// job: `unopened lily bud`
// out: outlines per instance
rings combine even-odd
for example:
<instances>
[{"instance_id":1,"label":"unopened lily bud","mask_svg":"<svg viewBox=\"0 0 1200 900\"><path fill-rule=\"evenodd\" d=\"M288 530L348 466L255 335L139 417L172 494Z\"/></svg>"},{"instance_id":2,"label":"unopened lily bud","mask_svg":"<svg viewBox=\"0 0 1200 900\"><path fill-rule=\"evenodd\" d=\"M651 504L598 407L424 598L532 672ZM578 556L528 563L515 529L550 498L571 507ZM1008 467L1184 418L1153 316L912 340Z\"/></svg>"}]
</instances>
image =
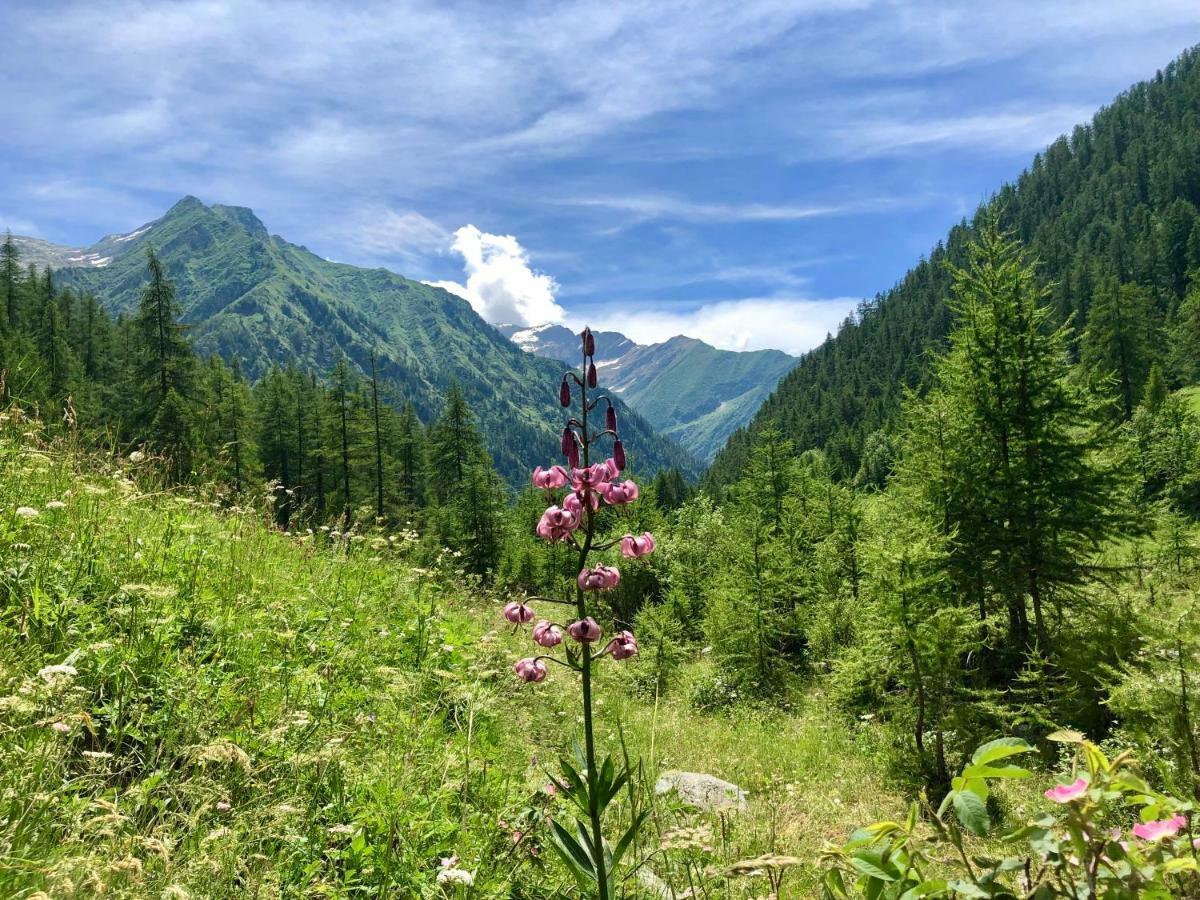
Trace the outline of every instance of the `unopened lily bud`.
<instances>
[{"instance_id":1,"label":"unopened lily bud","mask_svg":"<svg viewBox=\"0 0 1200 900\"><path fill-rule=\"evenodd\" d=\"M578 444L573 434L567 452L566 459L569 467L573 469L578 468L580 460L580 453Z\"/></svg>"},{"instance_id":2,"label":"unopened lily bud","mask_svg":"<svg viewBox=\"0 0 1200 900\"><path fill-rule=\"evenodd\" d=\"M610 405L606 411L606 428L616 434L618 425L616 411L614 407Z\"/></svg>"},{"instance_id":3,"label":"unopened lily bud","mask_svg":"<svg viewBox=\"0 0 1200 900\"><path fill-rule=\"evenodd\" d=\"M571 446L575 443L575 438L570 426L563 429L560 444L561 452L565 455L569 455Z\"/></svg>"},{"instance_id":4,"label":"unopened lily bud","mask_svg":"<svg viewBox=\"0 0 1200 900\"><path fill-rule=\"evenodd\" d=\"M618 469L624 471L626 464L626 458L622 443L619 439L614 442L613 453L613 459Z\"/></svg>"},{"instance_id":5,"label":"unopened lily bud","mask_svg":"<svg viewBox=\"0 0 1200 900\"><path fill-rule=\"evenodd\" d=\"M582 333L583 351L586 357L592 357L595 352L595 344L594 337L591 332L589 327L586 327Z\"/></svg>"},{"instance_id":6,"label":"unopened lily bud","mask_svg":"<svg viewBox=\"0 0 1200 900\"><path fill-rule=\"evenodd\" d=\"M587 372L587 383L589 387L594 388L598 386L598 377L596 367L594 363L590 363Z\"/></svg>"},{"instance_id":7,"label":"unopened lily bud","mask_svg":"<svg viewBox=\"0 0 1200 900\"><path fill-rule=\"evenodd\" d=\"M571 402L571 394L568 376L564 375L560 387L560 405L565 408L570 406Z\"/></svg>"}]
</instances>

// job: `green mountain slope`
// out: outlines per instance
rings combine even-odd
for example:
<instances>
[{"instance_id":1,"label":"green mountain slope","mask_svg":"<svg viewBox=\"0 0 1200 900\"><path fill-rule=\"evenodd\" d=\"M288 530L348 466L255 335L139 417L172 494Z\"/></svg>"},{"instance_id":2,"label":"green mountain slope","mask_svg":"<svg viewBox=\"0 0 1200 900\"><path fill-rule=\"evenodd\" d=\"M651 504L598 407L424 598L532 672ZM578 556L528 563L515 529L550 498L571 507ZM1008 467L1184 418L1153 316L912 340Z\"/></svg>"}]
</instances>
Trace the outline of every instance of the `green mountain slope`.
<instances>
[{"instance_id":1,"label":"green mountain slope","mask_svg":"<svg viewBox=\"0 0 1200 900\"><path fill-rule=\"evenodd\" d=\"M367 370L370 351L378 353L381 377L428 422L437 413L447 386L457 380L480 420L497 468L514 484L520 483L532 465L545 462L556 449L561 417L556 401L560 364L526 354L484 322L462 298L383 269L365 269L329 261L269 233L249 209L206 204L187 196L161 218L126 235L109 236L92 247L59 258L81 257L80 263L58 270L59 283L94 292L114 312L133 309L146 278L145 252L151 246L158 252L176 286L192 340L199 351L239 359L247 376L258 377L273 363L291 360L320 373L328 372L342 352L361 371ZM696 475L698 462L674 442L656 433L642 418L625 411L623 428L633 465L645 473L673 465Z\"/></svg>"},{"instance_id":2,"label":"green mountain slope","mask_svg":"<svg viewBox=\"0 0 1200 900\"><path fill-rule=\"evenodd\" d=\"M781 378L798 360L777 350L738 352L717 349L699 340L681 335L654 345L638 345L620 332L597 332L597 362L611 388L663 433L670 435L703 460L710 461L734 431L747 423ZM545 325L536 327L498 326L499 330L528 352L551 358L568 360L575 351L573 333L559 325Z\"/></svg>"},{"instance_id":3,"label":"green mountain slope","mask_svg":"<svg viewBox=\"0 0 1200 900\"><path fill-rule=\"evenodd\" d=\"M735 429L745 424L796 360L779 350L739 352L717 349L697 339L678 336L660 344L637 348L603 370L612 388L636 410L702 458L710 461Z\"/></svg>"},{"instance_id":4,"label":"green mountain slope","mask_svg":"<svg viewBox=\"0 0 1200 900\"><path fill-rule=\"evenodd\" d=\"M945 304L950 281L944 264L962 262L964 245L980 216L993 215L1027 244L1053 288L1053 303L1060 320L1071 318L1077 330L1083 331L1094 290L1107 278L1140 285L1153 293L1157 325L1169 324L1200 263L1200 68L1200 52L1193 48L1152 79L1134 86L1097 114L1092 122L1055 141L1014 183L1003 187L970 223L963 222L893 288L861 306L855 321L804 358L782 381L745 428L733 434L710 468L709 483L716 486L730 482L741 471L756 433L770 423L780 428L799 449L825 447L844 474L854 475L867 436L893 423L906 389L925 385L931 352L942 348L952 320Z\"/></svg>"}]
</instances>

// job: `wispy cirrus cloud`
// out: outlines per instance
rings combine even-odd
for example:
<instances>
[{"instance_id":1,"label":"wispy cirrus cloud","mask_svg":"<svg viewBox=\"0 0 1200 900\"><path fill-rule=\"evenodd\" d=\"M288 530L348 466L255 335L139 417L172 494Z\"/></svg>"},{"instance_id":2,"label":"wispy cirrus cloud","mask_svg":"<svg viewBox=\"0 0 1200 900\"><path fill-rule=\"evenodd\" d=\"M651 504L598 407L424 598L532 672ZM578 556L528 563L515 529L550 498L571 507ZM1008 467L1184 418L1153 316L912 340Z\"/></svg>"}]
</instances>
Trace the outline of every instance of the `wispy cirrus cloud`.
<instances>
[{"instance_id":1,"label":"wispy cirrus cloud","mask_svg":"<svg viewBox=\"0 0 1200 900\"><path fill-rule=\"evenodd\" d=\"M965 210L1020 170L1032 153L1200 38L1200 5L1191 0L1098 0L1047 4L1041 0L689 0L481 4L407 0L109 0L0 3L0 31L6 38L0 93L6 99L0 189L6 212L64 243L81 243L152 220L182 194L254 207L274 231L345 262L391 266L416 277L471 287L453 234L464 222L478 223L478 239L518 235L509 273L481 307L530 314L612 309L632 296L662 298L646 327L733 328L732 302L750 317L789 310L786 322L823 322L834 313L805 298L869 294L893 282ZM542 275L533 263L553 262L555 287L539 294L520 269ZM794 348L804 329L774 338ZM667 309L708 318L661 318ZM797 273L803 259L824 261Z\"/></svg>"}]
</instances>

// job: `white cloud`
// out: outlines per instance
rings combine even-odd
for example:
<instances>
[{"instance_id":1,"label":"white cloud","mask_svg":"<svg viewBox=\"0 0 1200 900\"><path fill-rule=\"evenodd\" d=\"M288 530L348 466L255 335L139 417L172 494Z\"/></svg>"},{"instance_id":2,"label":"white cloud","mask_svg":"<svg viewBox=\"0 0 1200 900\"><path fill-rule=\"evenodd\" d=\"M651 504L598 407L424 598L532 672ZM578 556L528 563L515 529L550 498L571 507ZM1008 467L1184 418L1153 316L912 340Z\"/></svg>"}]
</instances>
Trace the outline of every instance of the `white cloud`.
<instances>
[{"instance_id":1,"label":"white cloud","mask_svg":"<svg viewBox=\"0 0 1200 900\"><path fill-rule=\"evenodd\" d=\"M1089 108L1072 106L1054 106L1038 110L998 110L949 118L868 119L839 129L833 133L827 147L843 158L865 158L933 147L971 147L1000 152L1041 150L1062 134L1069 133L1074 125L1088 120L1093 112Z\"/></svg>"},{"instance_id":2,"label":"white cloud","mask_svg":"<svg viewBox=\"0 0 1200 900\"><path fill-rule=\"evenodd\" d=\"M792 354L800 354L820 344L828 334L834 333L859 302L858 298L840 298L823 300L789 297L765 297L736 299L709 303L690 310L675 310L663 307L639 309L635 302L619 309L603 310L591 316L586 323L597 329L620 331L640 344L657 343L680 334L697 338L721 349L738 350L779 349ZM574 323L580 327L585 323L581 320Z\"/></svg>"},{"instance_id":3,"label":"white cloud","mask_svg":"<svg viewBox=\"0 0 1200 900\"><path fill-rule=\"evenodd\" d=\"M566 314L554 297L558 286L550 275L535 271L530 267L528 253L513 236L489 234L469 224L456 230L452 249L463 256L466 285L450 281L427 282L463 297L486 320L493 323L532 325L561 322Z\"/></svg>"}]
</instances>

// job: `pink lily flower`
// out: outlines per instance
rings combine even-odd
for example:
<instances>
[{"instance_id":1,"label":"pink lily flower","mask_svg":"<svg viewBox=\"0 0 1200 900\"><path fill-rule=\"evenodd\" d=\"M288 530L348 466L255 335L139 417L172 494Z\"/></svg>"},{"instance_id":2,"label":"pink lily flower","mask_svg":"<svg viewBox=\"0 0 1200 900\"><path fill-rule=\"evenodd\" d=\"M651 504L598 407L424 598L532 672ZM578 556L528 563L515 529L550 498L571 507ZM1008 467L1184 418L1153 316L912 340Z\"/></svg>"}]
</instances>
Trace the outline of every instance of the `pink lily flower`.
<instances>
[{"instance_id":1,"label":"pink lily flower","mask_svg":"<svg viewBox=\"0 0 1200 900\"><path fill-rule=\"evenodd\" d=\"M590 643L599 639L601 635L601 629L597 622L591 617L570 624L567 629L569 635L575 640L581 643Z\"/></svg>"},{"instance_id":2,"label":"pink lily flower","mask_svg":"<svg viewBox=\"0 0 1200 900\"><path fill-rule=\"evenodd\" d=\"M602 464L606 469L609 480L617 479L621 471L613 457L608 457Z\"/></svg>"},{"instance_id":3,"label":"pink lily flower","mask_svg":"<svg viewBox=\"0 0 1200 900\"><path fill-rule=\"evenodd\" d=\"M1140 823L1133 826L1132 831L1134 836L1147 841L1154 841L1173 836L1186 825L1186 819L1181 815L1176 815L1169 819Z\"/></svg>"},{"instance_id":4,"label":"pink lily flower","mask_svg":"<svg viewBox=\"0 0 1200 900\"><path fill-rule=\"evenodd\" d=\"M604 652L611 653L614 660L623 660L637 655L639 651L638 645L635 637L631 631L623 630L610 641Z\"/></svg>"},{"instance_id":5,"label":"pink lily flower","mask_svg":"<svg viewBox=\"0 0 1200 900\"><path fill-rule=\"evenodd\" d=\"M582 515L583 503L579 492L571 492L563 500L563 508L575 514L578 518L582 519ZM588 504L593 512L599 508L600 498L597 493L587 492L584 496L587 498Z\"/></svg>"},{"instance_id":6,"label":"pink lily flower","mask_svg":"<svg viewBox=\"0 0 1200 900\"><path fill-rule=\"evenodd\" d=\"M1045 797L1059 804L1066 804L1083 796L1088 788L1088 782L1081 777L1070 785L1058 785L1054 788L1044 792Z\"/></svg>"},{"instance_id":7,"label":"pink lily flower","mask_svg":"<svg viewBox=\"0 0 1200 900\"><path fill-rule=\"evenodd\" d=\"M503 614L508 621L514 624L526 624L534 618L534 612L532 608L523 602L514 601L509 603L504 607Z\"/></svg>"},{"instance_id":8,"label":"pink lily flower","mask_svg":"<svg viewBox=\"0 0 1200 900\"><path fill-rule=\"evenodd\" d=\"M631 480L627 480L621 484L613 483L607 485L607 490L602 491L604 499L609 505L622 505L635 501L638 497L638 486Z\"/></svg>"},{"instance_id":9,"label":"pink lily flower","mask_svg":"<svg viewBox=\"0 0 1200 900\"><path fill-rule=\"evenodd\" d=\"M543 647L550 648L560 644L563 640L563 635L560 628L546 620L542 620L532 629L532 636L534 641Z\"/></svg>"},{"instance_id":10,"label":"pink lily flower","mask_svg":"<svg viewBox=\"0 0 1200 900\"><path fill-rule=\"evenodd\" d=\"M569 510L561 509L556 505L552 505L544 513L540 520L536 529L537 535L550 542L564 541L580 526L580 517L575 513Z\"/></svg>"},{"instance_id":11,"label":"pink lily flower","mask_svg":"<svg viewBox=\"0 0 1200 900\"><path fill-rule=\"evenodd\" d=\"M560 488L567 483L567 471L560 465L554 465L544 471L540 465L534 469L531 476L531 481L534 487L550 490Z\"/></svg>"},{"instance_id":12,"label":"pink lily flower","mask_svg":"<svg viewBox=\"0 0 1200 900\"><path fill-rule=\"evenodd\" d=\"M610 475L606 464L598 463L585 468L573 468L570 476L572 485L577 492L585 493L591 491L602 493L607 484L606 480Z\"/></svg>"},{"instance_id":13,"label":"pink lily flower","mask_svg":"<svg viewBox=\"0 0 1200 900\"><path fill-rule=\"evenodd\" d=\"M656 542L651 532L645 532L639 537L628 534L621 538L620 547L622 555L627 558L640 558L653 552L656 548Z\"/></svg>"},{"instance_id":14,"label":"pink lily flower","mask_svg":"<svg viewBox=\"0 0 1200 900\"><path fill-rule=\"evenodd\" d=\"M526 658L516 662L513 667L515 674L525 683L537 683L543 681L547 674L547 667L545 661L535 658Z\"/></svg>"},{"instance_id":15,"label":"pink lily flower","mask_svg":"<svg viewBox=\"0 0 1200 900\"><path fill-rule=\"evenodd\" d=\"M615 567L607 566L602 564L592 568L581 570L577 578L577 583L581 589L593 591L609 590L616 587L620 581L620 573Z\"/></svg>"}]
</instances>

